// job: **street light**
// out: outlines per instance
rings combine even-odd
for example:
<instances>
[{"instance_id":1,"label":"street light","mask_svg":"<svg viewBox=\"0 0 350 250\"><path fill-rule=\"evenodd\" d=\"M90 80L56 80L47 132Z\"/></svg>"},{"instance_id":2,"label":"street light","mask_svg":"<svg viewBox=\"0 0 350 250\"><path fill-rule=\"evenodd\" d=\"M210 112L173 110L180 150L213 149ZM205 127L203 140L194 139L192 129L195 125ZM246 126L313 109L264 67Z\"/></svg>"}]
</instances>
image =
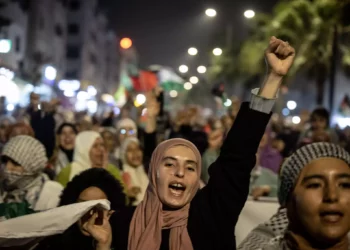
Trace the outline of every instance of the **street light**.
<instances>
[{"instance_id":1,"label":"street light","mask_svg":"<svg viewBox=\"0 0 350 250\"><path fill-rule=\"evenodd\" d=\"M188 66L184 65L182 65L179 67L179 71L182 73L184 73L188 72Z\"/></svg>"},{"instance_id":2,"label":"street light","mask_svg":"<svg viewBox=\"0 0 350 250\"><path fill-rule=\"evenodd\" d=\"M229 107L232 105L232 101L230 99L226 99L225 103L224 101L224 106Z\"/></svg>"},{"instance_id":3,"label":"street light","mask_svg":"<svg viewBox=\"0 0 350 250\"><path fill-rule=\"evenodd\" d=\"M92 86L88 86L87 90L88 94L92 97L92 96L96 96L97 92L96 88Z\"/></svg>"},{"instance_id":4,"label":"street light","mask_svg":"<svg viewBox=\"0 0 350 250\"><path fill-rule=\"evenodd\" d=\"M122 40L121 38L120 44L121 48L125 49L129 49L132 45L132 40L129 38L123 38Z\"/></svg>"},{"instance_id":5,"label":"street light","mask_svg":"<svg viewBox=\"0 0 350 250\"><path fill-rule=\"evenodd\" d=\"M297 106L297 103L294 101L288 101L287 104L287 108L290 110L295 110Z\"/></svg>"},{"instance_id":6,"label":"street light","mask_svg":"<svg viewBox=\"0 0 350 250\"><path fill-rule=\"evenodd\" d=\"M136 97L136 101L140 106L144 104L146 101L146 96L142 94L138 94Z\"/></svg>"},{"instance_id":7,"label":"street light","mask_svg":"<svg viewBox=\"0 0 350 250\"><path fill-rule=\"evenodd\" d=\"M199 66L197 69L198 73L202 74L206 73L207 69L205 66Z\"/></svg>"},{"instance_id":8,"label":"street light","mask_svg":"<svg viewBox=\"0 0 350 250\"><path fill-rule=\"evenodd\" d=\"M48 66L45 68L44 75L47 80L48 80L52 81L56 79L57 74L57 70L53 67L52 66Z\"/></svg>"},{"instance_id":9,"label":"street light","mask_svg":"<svg viewBox=\"0 0 350 250\"><path fill-rule=\"evenodd\" d=\"M218 56L222 55L222 49L218 48L216 48L213 50L213 54L216 56Z\"/></svg>"},{"instance_id":10,"label":"street light","mask_svg":"<svg viewBox=\"0 0 350 250\"><path fill-rule=\"evenodd\" d=\"M255 12L252 10L247 10L244 12L244 16L249 19L253 18L255 16Z\"/></svg>"},{"instance_id":11,"label":"street light","mask_svg":"<svg viewBox=\"0 0 350 250\"><path fill-rule=\"evenodd\" d=\"M170 97L175 98L178 96L178 92L175 90L171 90L169 93Z\"/></svg>"},{"instance_id":12,"label":"street light","mask_svg":"<svg viewBox=\"0 0 350 250\"><path fill-rule=\"evenodd\" d=\"M197 84L199 81L198 77L194 76L193 76L189 79L190 83L194 84Z\"/></svg>"},{"instance_id":13,"label":"street light","mask_svg":"<svg viewBox=\"0 0 350 250\"><path fill-rule=\"evenodd\" d=\"M292 119L292 122L297 125L298 124L300 124L301 120L302 119L298 116L294 116Z\"/></svg>"},{"instance_id":14,"label":"street light","mask_svg":"<svg viewBox=\"0 0 350 250\"><path fill-rule=\"evenodd\" d=\"M205 13L208 17L215 17L217 13L215 9L210 8L206 10Z\"/></svg>"},{"instance_id":15,"label":"street light","mask_svg":"<svg viewBox=\"0 0 350 250\"><path fill-rule=\"evenodd\" d=\"M9 53L11 49L12 44L11 41L12 40L6 39L0 39L0 53Z\"/></svg>"},{"instance_id":16,"label":"street light","mask_svg":"<svg viewBox=\"0 0 350 250\"><path fill-rule=\"evenodd\" d=\"M198 54L198 50L196 48L192 47L188 49L188 54L194 56Z\"/></svg>"},{"instance_id":17,"label":"street light","mask_svg":"<svg viewBox=\"0 0 350 250\"><path fill-rule=\"evenodd\" d=\"M192 89L192 84L190 82L186 82L184 85L184 89L188 90Z\"/></svg>"}]
</instances>

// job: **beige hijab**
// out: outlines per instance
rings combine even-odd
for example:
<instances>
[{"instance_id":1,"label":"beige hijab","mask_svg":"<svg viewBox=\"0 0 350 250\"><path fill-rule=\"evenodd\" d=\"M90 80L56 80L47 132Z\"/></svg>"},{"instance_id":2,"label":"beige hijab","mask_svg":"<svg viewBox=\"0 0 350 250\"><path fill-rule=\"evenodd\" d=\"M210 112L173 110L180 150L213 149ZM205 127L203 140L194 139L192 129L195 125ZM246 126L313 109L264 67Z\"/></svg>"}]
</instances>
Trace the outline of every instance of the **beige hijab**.
<instances>
[{"instance_id":1,"label":"beige hijab","mask_svg":"<svg viewBox=\"0 0 350 250\"><path fill-rule=\"evenodd\" d=\"M192 243L187 230L187 223L190 203L180 209L173 211L163 211L163 206L157 194L157 189L156 172L162 161L165 153L171 147L182 145L188 147L195 153L197 159L198 181L199 179L201 170L201 157L197 148L189 141L182 139L172 139L163 142L156 148L152 155L149 171L149 176L150 182L143 201L139 205L136 209L131 222L130 227L128 243L128 250L145 250L143 249L155 250L159 249L162 241L162 229L171 229L170 234L170 250L193 250ZM199 180L198 182L197 187L191 195L191 201L199 187Z\"/></svg>"}]
</instances>

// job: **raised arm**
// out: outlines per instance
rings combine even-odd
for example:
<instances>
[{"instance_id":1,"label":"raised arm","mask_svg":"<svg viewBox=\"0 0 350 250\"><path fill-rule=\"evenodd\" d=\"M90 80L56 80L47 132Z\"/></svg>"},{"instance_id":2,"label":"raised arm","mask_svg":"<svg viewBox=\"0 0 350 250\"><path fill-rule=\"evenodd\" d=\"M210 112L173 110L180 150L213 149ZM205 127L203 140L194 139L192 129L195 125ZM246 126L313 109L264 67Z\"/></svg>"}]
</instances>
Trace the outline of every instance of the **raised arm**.
<instances>
[{"instance_id":1,"label":"raised arm","mask_svg":"<svg viewBox=\"0 0 350 250\"><path fill-rule=\"evenodd\" d=\"M221 149L220 155L216 161L210 166L209 171L210 178L207 186L201 190L191 204L191 213L197 209L192 206L198 207L202 215L202 219L208 220L205 224L216 225L211 230L214 235L217 235L218 239L224 239L221 244L225 244L225 248L220 247L220 249L231 249L235 246L234 233L234 228L248 195L249 190L250 174L255 165L256 159L256 153L260 142L270 118L273 105L284 75L286 75L293 62L295 51L289 44L272 36L268 47L265 52L266 60L268 67L268 74L260 90L253 90L250 104L248 103L243 103L235 121ZM207 206L204 210L203 206Z\"/></svg>"}]
</instances>

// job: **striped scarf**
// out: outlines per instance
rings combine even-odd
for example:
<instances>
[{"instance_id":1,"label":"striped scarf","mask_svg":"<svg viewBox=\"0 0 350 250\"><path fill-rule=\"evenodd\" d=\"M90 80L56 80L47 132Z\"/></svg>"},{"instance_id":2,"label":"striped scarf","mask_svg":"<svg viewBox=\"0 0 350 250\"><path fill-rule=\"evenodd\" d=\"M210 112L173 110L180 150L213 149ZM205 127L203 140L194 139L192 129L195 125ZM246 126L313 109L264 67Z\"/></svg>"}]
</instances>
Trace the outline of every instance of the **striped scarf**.
<instances>
[{"instance_id":1,"label":"striped scarf","mask_svg":"<svg viewBox=\"0 0 350 250\"><path fill-rule=\"evenodd\" d=\"M20 188L10 191L4 188L1 193L1 190L0 193L0 203L20 203L26 200L29 204L31 209L33 209L34 208L36 203L39 198L41 191L45 182L49 180L48 176L45 174L40 174L40 175L31 180L26 186L22 186L22 188Z\"/></svg>"}]
</instances>

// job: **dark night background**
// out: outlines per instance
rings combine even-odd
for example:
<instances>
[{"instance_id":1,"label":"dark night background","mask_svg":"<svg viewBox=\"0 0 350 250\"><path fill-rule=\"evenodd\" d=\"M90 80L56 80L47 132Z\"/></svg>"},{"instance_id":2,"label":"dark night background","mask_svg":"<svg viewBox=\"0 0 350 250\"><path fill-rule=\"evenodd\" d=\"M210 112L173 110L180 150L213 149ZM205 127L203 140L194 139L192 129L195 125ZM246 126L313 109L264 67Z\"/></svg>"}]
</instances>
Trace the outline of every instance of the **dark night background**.
<instances>
[{"instance_id":1,"label":"dark night background","mask_svg":"<svg viewBox=\"0 0 350 250\"><path fill-rule=\"evenodd\" d=\"M142 66L147 66L151 64L159 64L169 66L176 68L183 63L191 65L189 56L187 54L187 49L192 46L198 47L199 52L198 56L190 59L195 61L196 65L207 63L208 53L216 46L220 47L224 43L223 35L229 23L233 28L233 39L238 42L247 34L248 20L244 18L243 13L246 9L252 9L256 12L260 11L269 12L277 0L218 0L214 1L194 0L178 0L174 1L164 0L152 0L148 1L140 0L100 0L100 7L106 11L109 18L111 27L115 29L119 38L126 37L130 37L139 53ZM217 10L217 16L214 18L207 17L204 13L207 8L213 8Z\"/></svg>"}]
</instances>

